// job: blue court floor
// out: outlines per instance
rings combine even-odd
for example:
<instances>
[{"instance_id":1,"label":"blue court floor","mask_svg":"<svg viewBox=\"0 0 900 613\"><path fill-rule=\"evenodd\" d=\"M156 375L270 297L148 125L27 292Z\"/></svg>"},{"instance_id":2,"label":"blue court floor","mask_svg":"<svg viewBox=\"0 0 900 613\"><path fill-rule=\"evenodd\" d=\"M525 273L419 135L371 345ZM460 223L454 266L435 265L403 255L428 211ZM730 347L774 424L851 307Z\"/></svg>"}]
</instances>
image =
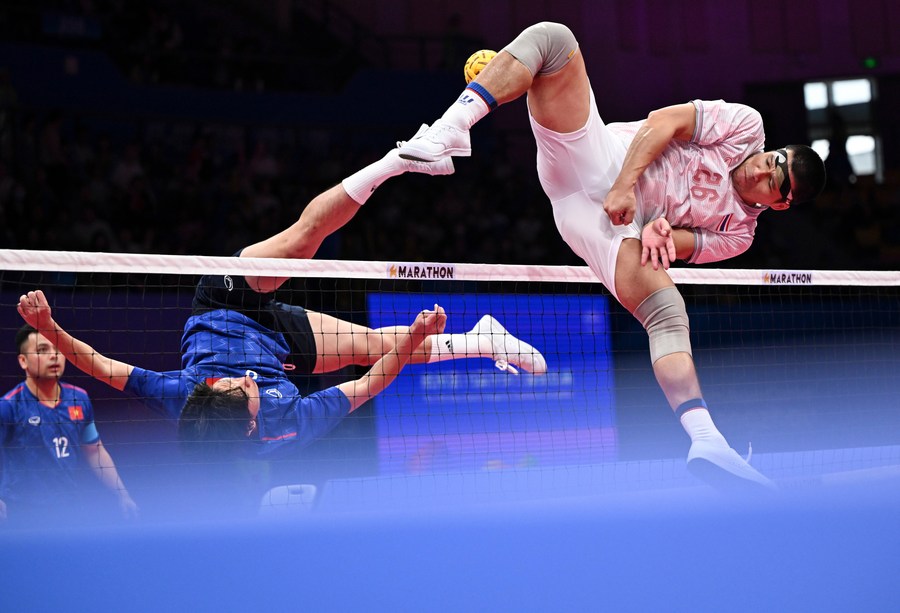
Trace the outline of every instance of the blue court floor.
<instances>
[{"instance_id":1,"label":"blue court floor","mask_svg":"<svg viewBox=\"0 0 900 613\"><path fill-rule=\"evenodd\" d=\"M726 497L681 475L681 462L631 463L589 471L572 467L567 475L545 473L533 488L536 474L463 476L387 482L348 480L331 483L319 491L320 502L312 511L290 514L278 520L206 521L201 508L191 521L73 529L62 526L35 531L0 531L0 611L19 611L599 611L900 611L900 590L895 582L900 564L900 481L894 448L846 451L839 465L814 456L761 455L753 462L780 481L784 488L774 495Z\"/></svg>"}]
</instances>

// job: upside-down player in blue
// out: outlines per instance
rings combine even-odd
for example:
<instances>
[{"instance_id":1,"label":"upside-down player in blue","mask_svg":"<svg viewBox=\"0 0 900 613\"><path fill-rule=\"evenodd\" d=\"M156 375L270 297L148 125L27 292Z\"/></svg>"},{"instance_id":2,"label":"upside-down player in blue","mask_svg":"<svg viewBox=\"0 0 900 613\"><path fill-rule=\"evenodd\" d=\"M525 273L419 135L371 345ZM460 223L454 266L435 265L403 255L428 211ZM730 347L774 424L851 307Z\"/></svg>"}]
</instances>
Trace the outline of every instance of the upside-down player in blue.
<instances>
[{"instance_id":1,"label":"upside-down player in blue","mask_svg":"<svg viewBox=\"0 0 900 613\"><path fill-rule=\"evenodd\" d=\"M82 490L81 475L89 467L104 486L115 493L121 510L128 517L134 516L138 510L119 476L114 462L102 443L94 421L93 406L86 390L60 381L65 369L66 360L52 343L27 324L16 333L19 365L25 373L26 379L0 398L0 441L3 453L3 472L0 484L0 519L9 515L11 521L36 523L52 519L80 520L89 519L92 510L100 508L92 504L89 495Z\"/></svg>"},{"instance_id":2,"label":"upside-down player in blue","mask_svg":"<svg viewBox=\"0 0 900 613\"><path fill-rule=\"evenodd\" d=\"M546 373L546 361L536 349L510 335L491 315L485 315L471 331L463 334L443 334L446 316L439 306L422 312L412 324L375 330L275 300L272 293L288 279L250 276L208 275L200 279L194 298L193 312L184 327L182 370L158 373L108 358L66 332L53 318L47 299L40 290L21 295L18 311L27 322L43 332L77 368L113 387L143 399L152 408L179 422L179 439L220 449L214 442L257 441L259 454L268 455L287 446L305 445L323 435L364 402L384 389L407 362L428 363L452 359L482 357L494 359L500 369L517 374L516 366L537 375ZM238 253L239 257L310 259L326 236L348 222L376 187L387 178L407 171L448 174L453 171L452 160L433 165L401 159L396 150L313 199L293 226ZM284 371L300 374L330 373L349 365L372 366L364 377L303 397Z\"/></svg>"}]
</instances>

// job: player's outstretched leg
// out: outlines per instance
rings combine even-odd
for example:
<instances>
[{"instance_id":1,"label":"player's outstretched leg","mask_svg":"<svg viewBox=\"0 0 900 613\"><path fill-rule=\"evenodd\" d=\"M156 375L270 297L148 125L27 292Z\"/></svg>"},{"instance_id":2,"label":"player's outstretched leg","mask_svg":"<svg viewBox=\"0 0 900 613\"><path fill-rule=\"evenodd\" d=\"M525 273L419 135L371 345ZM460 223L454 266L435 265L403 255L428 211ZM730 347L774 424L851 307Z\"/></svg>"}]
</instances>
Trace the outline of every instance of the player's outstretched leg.
<instances>
[{"instance_id":1,"label":"player's outstretched leg","mask_svg":"<svg viewBox=\"0 0 900 613\"><path fill-rule=\"evenodd\" d=\"M449 158L433 163L425 163L401 158L398 149L392 149L381 158L347 177L340 183L313 198L303 210L298 220L286 229L266 239L242 249L241 257L308 259L313 257L326 237L341 228L351 220L382 183L393 177L409 172L437 175L448 175L454 172L453 160ZM264 277L246 276L247 282L254 290L266 293L274 291L286 281L287 277ZM429 127L424 123L416 134L423 134Z\"/></svg>"},{"instance_id":2,"label":"player's outstretched leg","mask_svg":"<svg viewBox=\"0 0 900 613\"><path fill-rule=\"evenodd\" d=\"M492 316L486 315L467 333L444 333L426 337L421 346L412 353L410 363L431 363L455 359L486 358L494 360L499 369L509 373L518 374L517 367L536 375L546 374L547 367L545 359L537 349L512 335ZM306 311L315 338L317 357L314 373L332 372L349 365L371 365L387 352L393 348L397 334L406 332L407 326L397 326L374 329L344 321L328 315L311 311Z\"/></svg>"},{"instance_id":3,"label":"player's outstretched leg","mask_svg":"<svg viewBox=\"0 0 900 613\"><path fill-rule=\"evenodd\" d=\"M492 59L476 78L465 89L453 105L429 129L409 140L397 144L404 159L433 162L452 156L471 156L469 131L474 124L498 106L515 99L530 91L534 83L536 94L540 81L553 81L542 77L554 77L563 70L576 54L578 47L574 34L563 24L544 22L529 27ZM573 91L574 95L581 98L580 104L587 105L586 91L570 87L569 79L560 79L548 87L563 92ZM587 77L580 62L574 79L583 80L583 86L587 88ZM567 96L549 95L548 99L559 101ZM564 109L559 109L560 114L567 115Z\"/></svg>"},{"instance_id":4,"label":"player's outstretched leg","mask_svg":"<svg viewBox=\"0 0 900 613\"><path fill-rule=\"evenodd\" d=\"M620 247L616 267L617 298L647 330L652 364L657 381L692 442L688 458L688 467L690 472L716 488L731 489L772 488L773 484L733 450L715 425L705 402L692 357L689 326L684 300L664 270L640 265L640 242L634 239L625 239Z\"/></svg>"}]
</instances>

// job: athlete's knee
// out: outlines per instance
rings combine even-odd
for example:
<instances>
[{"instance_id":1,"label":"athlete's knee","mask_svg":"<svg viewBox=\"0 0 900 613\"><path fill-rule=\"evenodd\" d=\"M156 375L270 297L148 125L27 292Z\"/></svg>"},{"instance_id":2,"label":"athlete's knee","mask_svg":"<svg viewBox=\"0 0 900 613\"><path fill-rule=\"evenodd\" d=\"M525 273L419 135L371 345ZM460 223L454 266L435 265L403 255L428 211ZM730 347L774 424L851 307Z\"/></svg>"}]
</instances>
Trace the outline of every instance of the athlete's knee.
<instances>
[{"instance_id":1,"label":"athlete's knee","mask_svg":"<svg viewBox=\"0 0 900 613\"><path fill-rule=\"evenodd\" d=\"M370 352L380 357L394 348L396 344L396 330L393 326L389 328L380 328L369 331L368 340Z\"/></svg>"},{"instance_id":2,"label":"athlete's knee","mask_svg":"<svg viewBox=\"0 0 900 613\"><path fill-rule=\"evenodd\" d=\"M392 328L378 328L376 329L368 329L364 335L358 335L356 340L354 353L357 354L364 365L372 365L395 347L396 343L396 331Z\"/></svg>"},{"instance_id":3,"label":"athlete's knee","mask_svg":"<svg viewBox=\"0 0 900 613\"><path fill-rule=\"evenodd\" d=\"M573 57L578 48L577 40L571 30L565 25L552 22L541 22L526 29L503 49L509 53L521 63L528 68L533 77L552 74L564 68Z\"/></svg>"},{"instance_id":4,"label":"athlete's knee","mask_svg":"<svg viewBox=\"0 0 900 613\"><path fill-rule=\"evenodd\" d=\"M635 316L641 323L647 331L650 345L651 361L654 363L661 358L671 354L682 352L691 355L689 319L687 314L684 300L678 291L673 285L656 291L640 303L634 312Z\"/></svg>"}]
</instances>

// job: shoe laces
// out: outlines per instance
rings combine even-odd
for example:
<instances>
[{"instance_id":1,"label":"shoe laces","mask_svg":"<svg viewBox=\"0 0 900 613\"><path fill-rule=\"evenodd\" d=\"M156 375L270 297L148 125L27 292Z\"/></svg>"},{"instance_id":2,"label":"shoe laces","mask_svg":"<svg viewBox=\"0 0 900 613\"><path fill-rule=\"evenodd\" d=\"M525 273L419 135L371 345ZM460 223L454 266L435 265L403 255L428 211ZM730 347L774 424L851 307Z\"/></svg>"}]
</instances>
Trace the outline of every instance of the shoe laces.
<instances>
[{"instance_id":1,"label":"shoe laces","mask_svg":"<svg viewBox=\"0 0 900 613\"><path fill-rule=\"evenodd\" d=\"M435 122L424 132L420 138L433 142L441 143L441 135L448 132L453 133L458 132L458 130L448 123L440 122Z\"/></svg>"}]
</instances>

